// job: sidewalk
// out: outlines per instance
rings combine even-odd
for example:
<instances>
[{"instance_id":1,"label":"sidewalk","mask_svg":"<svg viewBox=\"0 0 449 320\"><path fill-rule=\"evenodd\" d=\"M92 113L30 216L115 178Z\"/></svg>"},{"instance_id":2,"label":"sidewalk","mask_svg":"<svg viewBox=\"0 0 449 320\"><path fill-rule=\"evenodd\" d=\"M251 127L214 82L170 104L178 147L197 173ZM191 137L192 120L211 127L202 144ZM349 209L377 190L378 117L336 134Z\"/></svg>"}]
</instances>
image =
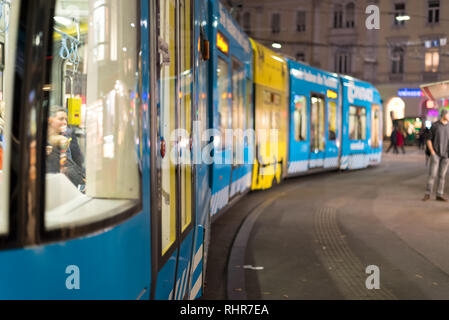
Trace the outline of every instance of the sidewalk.
<instances>
[{"instance_id":1,"label":"sidewalk","mask_svg":"<svg viewBox=\"0 0 449 320\"><path fill-rule=\"evenodd\" d=\"M248 299L449 299L449 204L434 201L422 202L427 171L423 152L414 147L407 147L405 155L385 154L379 167L350 172L329 173L289 180L285 184L265 193L252 193L230 212L236 222L241 222L250 211L277 192L278 198L261 211L250 232L243 266L234 266L235 270L244 267L244 285L233 284L237 293L243 286ZM219 228L225 225L230 232L230 221L225 215L219 225L213 226L209 273L214 273L215 281L208 281L205 299L223 298L223 288L230 279L218 279L227 272L214 270L214 251L217 247L217 240L221 240L223 246L224 233ZM381 290L369 291L365 286L366 275L365 270L368 265L376 265L380 268ZM218 249L222 261L229 253L230 243ZM220 290L216 290L215 283L223 283Z\"/></svg>"}]
</instances>

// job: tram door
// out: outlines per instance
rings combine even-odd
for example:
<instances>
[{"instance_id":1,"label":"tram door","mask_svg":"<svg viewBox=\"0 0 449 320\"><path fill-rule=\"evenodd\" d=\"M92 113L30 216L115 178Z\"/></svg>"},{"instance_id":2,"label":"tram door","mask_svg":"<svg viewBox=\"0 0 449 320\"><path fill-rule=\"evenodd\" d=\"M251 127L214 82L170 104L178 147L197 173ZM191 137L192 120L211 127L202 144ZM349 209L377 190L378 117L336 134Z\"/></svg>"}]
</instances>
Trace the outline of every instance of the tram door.
<instances>
[{"instance_id":1,"label":"tram door","mask_svg":"<svg viewBox=\"0 0 449 320\"><path fill-rule=\"evenodd\" d=\"M192 65L192 17L193 8L190 0L159 0L157 4L158 16L158 39L157 48L158 54L157 105L152 117L157 117L156 137L157 149L155 154L157 175L153 179L152 184L155 194L153 199L156 207L152 212L157 214L159 219L157 232L159 236L157 247L152 249L158 252L158 262L159 278L154 296L157 299L180 299L184 298L188 274L192 244L193 215L192 210L192 156L191 151L193 74Z\"/></svg>"},{"instance_id":2,"label":"tram door","mask_svg":"<svg viewBox=\"0 0 449 320\"><path fill-rule=\"evenodd\" d=\"M195 100L193 112L194 125L193 132L193 152L195 173L194 177L195 217L196 217L195 226L194 245L192 255L191 274L188 287L190 291L189 299L193 300L201 296L204 285L204 279L203 275L205 271L207 263L207 255L210 239L210 218L209 207L211 195L210 184L210 165L202 161L202 152L210 142L203 139L202 135L209 127L208 116L209 96L208 92L209 86L209 71L208 73L210 54L210 49L208 33L208 0L195 0L195 20L203 22L195 24L195 42L193 48L198 52L194 55L195 67Z\"/></svg>"},{"instance_id":3,"label":"tram door","mask_svg":"<svg viewBox=\"0 0 449 320\"><path fill-rule=\"evenodd\" d=\"M326 141L325 134L325 100L324 96L312 94L311 98L310 123L310 155L309 168L316 168L323 167L324 165L325 145Z\"/></svg>"}]
</instances>

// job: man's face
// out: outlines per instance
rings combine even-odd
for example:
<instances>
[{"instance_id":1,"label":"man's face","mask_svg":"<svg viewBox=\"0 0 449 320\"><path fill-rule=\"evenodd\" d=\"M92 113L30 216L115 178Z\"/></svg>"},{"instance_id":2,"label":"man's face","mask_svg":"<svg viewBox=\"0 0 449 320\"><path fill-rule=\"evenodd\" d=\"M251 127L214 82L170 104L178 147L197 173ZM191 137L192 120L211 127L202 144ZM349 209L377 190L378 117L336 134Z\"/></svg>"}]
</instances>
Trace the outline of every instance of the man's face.
<instances>
[{"instance_id":1,"label":"man's face","mask_svg":"<svg viewBox=\"0 0 449 320\"><path fill-rule=\"evenodd\" d=\"M443 117L444 120L449 122L449 112L447 112Z\"/></svg>"},{"instance_id":2,"label":"man's face","mask_svg":"<svg viewBox=\"0 0 449 320\"><path fill-rule=\"evenodd\" d=\"M51 124L54 129L57 133L64 133L67 127L67 114L64 112L61 111L56 113L55 117L51 118Z\"/></svg>"}]
</instances>

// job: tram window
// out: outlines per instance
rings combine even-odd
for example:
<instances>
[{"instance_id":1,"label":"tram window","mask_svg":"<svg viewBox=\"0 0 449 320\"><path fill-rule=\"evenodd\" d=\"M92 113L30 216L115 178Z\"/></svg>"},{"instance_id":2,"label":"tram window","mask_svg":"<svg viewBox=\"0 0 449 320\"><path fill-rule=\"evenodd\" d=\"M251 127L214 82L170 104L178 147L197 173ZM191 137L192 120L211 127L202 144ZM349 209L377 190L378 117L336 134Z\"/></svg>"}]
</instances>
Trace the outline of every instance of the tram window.
<instances>
[{"instance_id":1,"label":"tram window","mask_svg":"<svg viewBox=\"0 0 449 320\"><path fill-rule=\"evenodd\" d=\"M372 137L371 135L372 143L372 148L378 148L380 145L380 131L381 133L380 124L380 109L379 105L372 105Z\"/></svg>"},{"instance_id":2,"label":"tram window","mask_svg":"<svg viewBox=\"0 0 449 320\"><path fill-rule=\"evenodd\" d=\"M294 100L295 109L294 114L294 132L296 141L307 141L307 104L305 96L295 95Z\"/></svg>"},{"instance_id":3,"label":"tram window","mask_svg":"<svg viewBox=\"0 0 449 320\"><path fill-rule=\"evenodd\" d=\"M138 1L103 0L93 1L64 0L56 2L53 39L53 54L49 98L47 151L46 166L46 204L45 227L50 231L61 228L70 228L89 224L113 217L126 211L131 210L140 204L139 135L139 109L137 86L139 28Z\"/></svg>"},{"instance_id":4,"label":"tram window","mask_svg":"<svg viewBox=\"0 0 449 320\"><path fill-rule=\"evenodd\" d=\"M0 6L4 14L0 19L0 42L4 51L4 56L1 60L0 73L0 236L8 233L8 226L9 222L7 213L8 211L8 196L9 190L7 181L9 181L9 170L8 161L10 149L9 147L10 135L10 128L12 101L13 97L14 65L18 24L20 1L16 1L9 2L1 2Z\"/></svg>"},{"instance_id":5,"label":"tram window","mask_svg":"<svg viewBox=\"0 0 449 320\"><path fill-rule=\"evenodd\" d=\"M221 133L221 147L224 148L229 146L225 144L230 142L225 141L225 130L231 128L231 114L229 106L229 95L230 97L229 88L229 76L228 63L224 60L222 58L218 58L217 79L218 96L219 100L218 106L219 118L219 129Z\"/></svg>"},{"instance_id":6,"label":"tram window","mask_svg":"<svg viewBox=\"0 0 449 320\"><path fill-rule=\"evenodd\" d=\"M310 142L312 152L324 151L325 147L325 112L324 108L325 102L323 98L316 96L312 96L311 101L311 117L310 121L311 127L310 125L311 144Z\"/></svg>"},{"instance_id":7,"label":"tram window","mask_svg":"<svg viewBox=\"0 0 449 320\"><path fill-rule=\"evenodd\" d=\"M181 43L180 62L180 81L181 85L180 104L181 102L179 121L180 128L185 129L191 136L192 112L192 82L193 76L191 54L192 47L191 20L191 0L181 0L180 3L180 39ZM187 157L191 156L190 151L190 141L185 141L179 145L182 149L181 154L184 158L180 166L181 204L181 223L182 231L185 231L192 221L191 201L192 197L192 187L191 183L192 179L192 172L189 160Z\"/></svg>"},{"instance_id":8,"label":"tram window","mask_svg":"<svg viewBox=\"0 0 449 320\"><path fill-rule=\"evenodd\" d=\"M159 145L166 144L166 150L173 150L175 145L170 138L171 134L177 127L175 120L176 102L177 95L176 92L176 40L175 36L176 32L176 1L166 0L160 1L160 12L158 50L160 54L159 61L160 68L158 77L159 77L158 130ZM159 153L158 158L160 169L158 180L159 207L161 211L161 244L162 256L168 251L176 239L176 200L178 195L176 181L177 172L173 161L170 160L170 152L166 151L162 157Z\"/></svg>"},{"instance_id":9,"label":"tram window","mask_svg":"<svg viewBox=\"0 0 449 320\"><path fill-rule=\"evenodd\" d=\"M333 101L329 101L328 105L329 111L328 109L329 114L328 119L329 124L327 125L329 126L328 139L331 141L335 141L337 137L336 138L337 128L337 104Z\"/></svg>"},{"instance_id":10,"label":"tram window","mask_svg":"<svg viewBox=\"0 0 449 320\"><path fill-rule=\"evenodd\" d=\"M242 143L243 134L243 130L245 130L244 105L244 99L243 95L244 87L244 68L242 63L241 63L234 58L232 60L232 118L233 140L233 158L234 164L241 163L243 158L243 147ZM238 130L242 130L241 132L241 136L239 136Z\"/></svg>"},{"instance_id":11,"label":"tram window","mask_svg":"<svg viewBox=\"0 0 449 320\"><path fill-rule=\"evenodd\" d=\"M246 128L249 129L254 129L253 108L253 84L251 80L247 78L246 83Z\"/></svg>"},{"instance_id":12,"label":"tram window","mask_svg":"<svg viewBox=\"0 0 449 320\"><path fill-rule=\"evenodd\" d=\"M350 140L366 140L366 108L362 107L354 106L350 106L349 115L349 136Z\"/></svg>"}]
</instances>

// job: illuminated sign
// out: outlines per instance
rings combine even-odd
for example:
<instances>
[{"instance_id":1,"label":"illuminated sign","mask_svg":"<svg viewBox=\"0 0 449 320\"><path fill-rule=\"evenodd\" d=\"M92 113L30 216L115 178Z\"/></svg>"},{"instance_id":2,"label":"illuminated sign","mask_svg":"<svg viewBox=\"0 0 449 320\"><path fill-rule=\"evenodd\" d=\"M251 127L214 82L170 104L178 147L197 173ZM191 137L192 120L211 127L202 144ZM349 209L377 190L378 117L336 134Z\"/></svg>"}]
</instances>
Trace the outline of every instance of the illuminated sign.
<instances>
[{"instance_id":1,"label":"illuminated sign","mask_svg":"<svg viewBox=\"0 0 449 320\"><path fill-rule=\"evenodd\" d=\"M404 88L398 90L398 96L401 97L422 97L423 95L421 89L417 88Z\"/></svg>"},{"instance_id":2,"label":"illuminated sign","mask_svg":"<svg viewBox=\"0 0 449 320\"><path fill-rule=\"evenodd\" d=\"M330 99L337 99L338 97L338 96L337 92L331 90L327 90L327 97Z\"/></svg>"},{"instance_id":3,"label":"illuminated sign","mask_svg":"<svg viewBox=\"0 0 449 320\"><path fill-rule=\"evenodd\" d=\"M429 111L428 109L427 115L430 117L438 117L439 115L439 111L435 109L430 109Z\"/></svg>"},{"instance_id":4,"label":"illuminated sign","mask_svg":"<svg viewBox=\"0 0 449 320\"><path fill-rule=\"evenodd\" d=\"M219 50L227 55L229 52L229 44L226 38L219 32L217 34L217 46Z\"/></svg>"}]
</instances>

